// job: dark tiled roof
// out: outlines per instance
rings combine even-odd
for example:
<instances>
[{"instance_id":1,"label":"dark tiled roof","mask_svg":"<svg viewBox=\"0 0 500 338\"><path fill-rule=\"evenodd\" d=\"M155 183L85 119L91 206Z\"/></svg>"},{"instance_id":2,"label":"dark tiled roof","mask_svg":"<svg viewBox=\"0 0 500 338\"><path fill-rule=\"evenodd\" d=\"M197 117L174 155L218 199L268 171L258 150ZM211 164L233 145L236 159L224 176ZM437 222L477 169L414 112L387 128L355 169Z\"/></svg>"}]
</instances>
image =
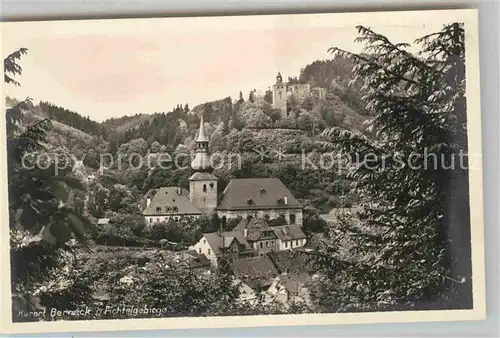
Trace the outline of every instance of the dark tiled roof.
<instances>
[{"instance_id":1,"label":"dark tiled roof","mask_svg":"<svg viewBox=\"0 0 500 338\"><path fill-rule=\"evenodd\" d=\"M286 290L294 294L298 294L299 292L299 288L302 284L302 286L307 286L307 285L311 280L311 276L306 272L303 272L299 273L290 273L282 275L279 278L282 285L284 286Z\"/></svg>"},{"instance_id":2,"label":"dark tiled roof","mask_svg":"<svg viewBox=\"0 0 500 338\"><path fill-rule=\"evenodd\" d=\"M263 231L271 232L271 238L276 238L272 229L267 222L263 219L253 218L249 220L244 218L232 231L244 231L244 229L247 229L247 235L246 237L248 241L256 241L260 238Z\"/></svg>"},{"instance_id":3,"label":"dark tiled roof","mask_svg":"<svg viewBox=\"0 0 500 338\"><path fill-rule=\"evenodd\" d=\"M289 224L291 225L274 226L273 229L276 235L280 240L285 241L295 240L302 239L306 238L306 236L298 224Z\"/></svg>"},{"instance_id":4,"label":"dark tiled roof","mask_svg":"<svg viewBox=\"0 0 500 338\"><path fill-rule=\"evenodd\" d=\"M230 246L232 242L236 239L239 243L245 247L245 249L251 249L250 245L245 238L243 232L239 231L233 231L229 232L224 232L220 234L218 232L208 233L203 234L203 237L206 239L215 255L219 255L222 251L219 249Z\"/></svg>"},{"instance_id":5,"label":"dark tiled roof","mask_svg":"<svg viewBox=\"0 0 500 338\"><path fill-rule=\"evenodd\" d=\"M256 209L269 208L301 208L301 205L283 183L277 178L249 178L247 179L233 179L226 188L217 209L222 210Z\"/></svg>"},{"instance_id":6,"label":"dark tiled roof","mask_svg":"<svg viewBox=\"0 0 500 338\"><path fill-rule=\"evenodd\" d=\"M276 251L268 253L268 256L275 266L280 273L311 273L315 271L315 264L313 260L312 261L312 256L304 252L290 251Z\"/></svg>"},{"instance_id":7,"label":"dark tiled roof","mask_svg":"<svg viewBox=\"0 0 500 338\"><path fill-rule=\"evenodd\" d=\"M218 178L214 175L210 173L206 172L196 172L188 179L191 180L218 180Z\"/></svg>"},{"instance_id":8,"label":"dark tiled roof","mask_svg":"<svg viewBox=\"0 0 500 338\"><path fill-rule=\"evenodd\" d=\"M163 187L158 189L151 201L150 205L143 211L143 215L151 216L158 215L164 215L201 214L201 211L196 208L191 202L188 197L187 191L178 187ZM159 213L157 208L161 208Z\"/></svg>"},{"instance_id":9,"label":"dark tiled roof","mask_svg":"<svg viewBox=\"0 0 500 338\"><path fill-rule=\"evenodd\" d=\"M269 258L261 256L240 259L233 261L233 274L254 289L258 286L269 286L275 277L279 275L279 273Z\"/></svg>"}]
</instances>

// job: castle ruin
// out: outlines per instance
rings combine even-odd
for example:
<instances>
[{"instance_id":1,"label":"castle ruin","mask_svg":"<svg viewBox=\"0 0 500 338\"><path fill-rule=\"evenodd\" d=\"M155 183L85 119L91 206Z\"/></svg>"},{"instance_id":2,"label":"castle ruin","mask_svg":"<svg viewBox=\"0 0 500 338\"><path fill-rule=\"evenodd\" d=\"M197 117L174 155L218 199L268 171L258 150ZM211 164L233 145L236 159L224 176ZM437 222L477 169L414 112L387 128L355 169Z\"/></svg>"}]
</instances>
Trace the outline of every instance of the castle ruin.
<instances>
[{"instance_id":1,"label":"castle ruin","mask_svg":"<svg viewBox=\"0 0 500 338\"><path fill-rule=\"evenodd\" d=\"M281 110L282 118L288 117L287 106L287 101L289 97L294 96L298 102L302 102L306 97L311 96L319 98L324 99L326 95L326 88L316 87L311 88L310 84L288 84L283 82L282 74L278 73L276 77L276 82L273 86L273 108Z\"/></svg>"}]
</instances>

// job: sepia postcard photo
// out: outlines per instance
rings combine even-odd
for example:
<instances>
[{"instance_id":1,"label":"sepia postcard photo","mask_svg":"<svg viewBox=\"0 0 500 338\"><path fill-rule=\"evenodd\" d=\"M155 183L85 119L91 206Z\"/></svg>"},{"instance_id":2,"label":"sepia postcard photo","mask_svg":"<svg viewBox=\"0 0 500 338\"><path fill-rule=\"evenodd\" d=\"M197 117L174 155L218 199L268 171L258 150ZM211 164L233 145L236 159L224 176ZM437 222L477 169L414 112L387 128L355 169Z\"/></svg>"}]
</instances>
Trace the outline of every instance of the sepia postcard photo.
<instances>
[{"instance_id":1,"label":"sepia postcard photo","mask_svg":"<svg viewBox=\"0 0 500 338\"><path fill-rule=\"evenodd\" d=\"M417 11L44 21L1 23L5 114L1 124L2 308L1 332L54 332L189 328L343 324L465 320L479 320L485 317L485 300L478 29L476 9Z\"/></svg>"}]
</instances>

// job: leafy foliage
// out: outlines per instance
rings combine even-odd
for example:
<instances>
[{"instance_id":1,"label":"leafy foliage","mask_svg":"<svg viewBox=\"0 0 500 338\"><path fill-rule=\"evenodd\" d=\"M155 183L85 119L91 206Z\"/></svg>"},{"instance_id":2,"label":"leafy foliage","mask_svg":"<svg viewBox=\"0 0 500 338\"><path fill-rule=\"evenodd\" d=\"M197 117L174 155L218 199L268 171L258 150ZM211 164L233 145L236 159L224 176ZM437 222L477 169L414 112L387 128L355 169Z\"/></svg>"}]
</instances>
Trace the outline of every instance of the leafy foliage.
<instances>
[{"instance_id":1,"label":"leafy foliage","mask_svg":"<svg viewBox=\"0 0 500 338\"><path fill-rule=\"evenodd\" d=\"M351 59L355 64L354 73L365 82L362 88L367 109L374 113L369 127L375 131L375 140L336 127L325 132L337 150L345 154L355 154L357 159L347 175L353 180L353 191L364 201L359 216L363 226L347 219L343 224L342 231L355 239L353 250L365 258L352 263L343 274L351 282L342 284L341 290L336 283L327 293L344 304L363 304L371 307L412 305L422 308L429 306L424 300L434 300L433 305L439 307L438 297L450 298L450 306L471 307L469 226L467 168L457 167L456 157L467 149L465 111L464 33L462 23L451 23L440 31L417 40L422 49L417 55L407 51L408 43L392 43L388 38L362 26L357 28L361 36L355 40L365 44L365 53L358 55L332 47L331 52ZM339 266L336 257L327 266ZM458 292L443 295L447 288ZM460 262L451 260L451 256L463 258ZM412 158L412 154L423 154L424 150L427 155Z\"/></svg>"},{"instance_id":2,"label":"leafy foliage","mask_svg":"<svg viewBox=\"0 0 500 338\"><path fill-rule=\"evenodd\" d=\"M44 152L45 135L51 126L51 122L45 119L28 126L24 126L25 118L23 109L31 109L31 100L27 99L6 110L7 134L9 217L11 232L11 258L13 270L12 284L14 307L31 306L27 294L32 293L58 266L59 254L67 248L66 243L73 237L83 240L90 225L86 219L74 211L72 206L73 189L83 189L80 181L71 175L71 169L59 162L59 158L49 158L43 162L35 156ZM22 70L16 62L22 54L26 54L26 49L22 48L4 59L5 73L5 83L20 84L10 76L21 74Z\"/></svg>"}]
</instances>

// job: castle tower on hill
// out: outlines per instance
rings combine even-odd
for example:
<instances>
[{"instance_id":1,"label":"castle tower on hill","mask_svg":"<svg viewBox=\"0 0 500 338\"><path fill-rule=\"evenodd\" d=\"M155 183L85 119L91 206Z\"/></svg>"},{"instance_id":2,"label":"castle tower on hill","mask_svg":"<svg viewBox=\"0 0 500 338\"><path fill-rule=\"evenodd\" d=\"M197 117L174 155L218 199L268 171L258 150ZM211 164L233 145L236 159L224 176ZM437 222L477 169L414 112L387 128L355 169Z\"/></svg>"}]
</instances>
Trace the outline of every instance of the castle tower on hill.
<instances>
[{"instance_id":1,"label":"castle tower on hill","mask_svg":"<svg viewBox=\"0 0 500 338\"><path fill-rule=\"evenodd\" d=\"M273 108L280 110L282 119L288 117L287 106L287 102L288 98L293 96L297 102L301 103L309 96L318 98L319 99L325 99L326 95L326 88L316 87L311 88L310 84L306 83L294 83L292 84L283 82L282 74L278 73L276 77L276 83L273 87Z\"/></svg>"},{"instance_id":2,"label":"castle tower on hill","mask_svg":"<svg viewBox=\"0 0 500 338\"><path fill-rule=\"evenodd\" d=\"M218 178L212 174L213 169L211 163L211 159L209 149L209 139L205 133L203 114L201 117L199 131L196 141L196 153L191 165L192 168L195 172L189 179L190 184L189 197L192 204L205 214L211 213L217 206L217 184Z\"/></svg>"},{"instance_id":3,"label":"castle tower on hill","mask_svg":"<svg viewBox=\"0 0 500 338\"><path fill-rule=\"evenodd\" d=\"M278 109L281 111L282 117L286 117L287 107L287 87L285 83L283 83L282 75L279 72L276 77L276 82L273 86L273 108Z\"/></svg>"}]
</instances>

